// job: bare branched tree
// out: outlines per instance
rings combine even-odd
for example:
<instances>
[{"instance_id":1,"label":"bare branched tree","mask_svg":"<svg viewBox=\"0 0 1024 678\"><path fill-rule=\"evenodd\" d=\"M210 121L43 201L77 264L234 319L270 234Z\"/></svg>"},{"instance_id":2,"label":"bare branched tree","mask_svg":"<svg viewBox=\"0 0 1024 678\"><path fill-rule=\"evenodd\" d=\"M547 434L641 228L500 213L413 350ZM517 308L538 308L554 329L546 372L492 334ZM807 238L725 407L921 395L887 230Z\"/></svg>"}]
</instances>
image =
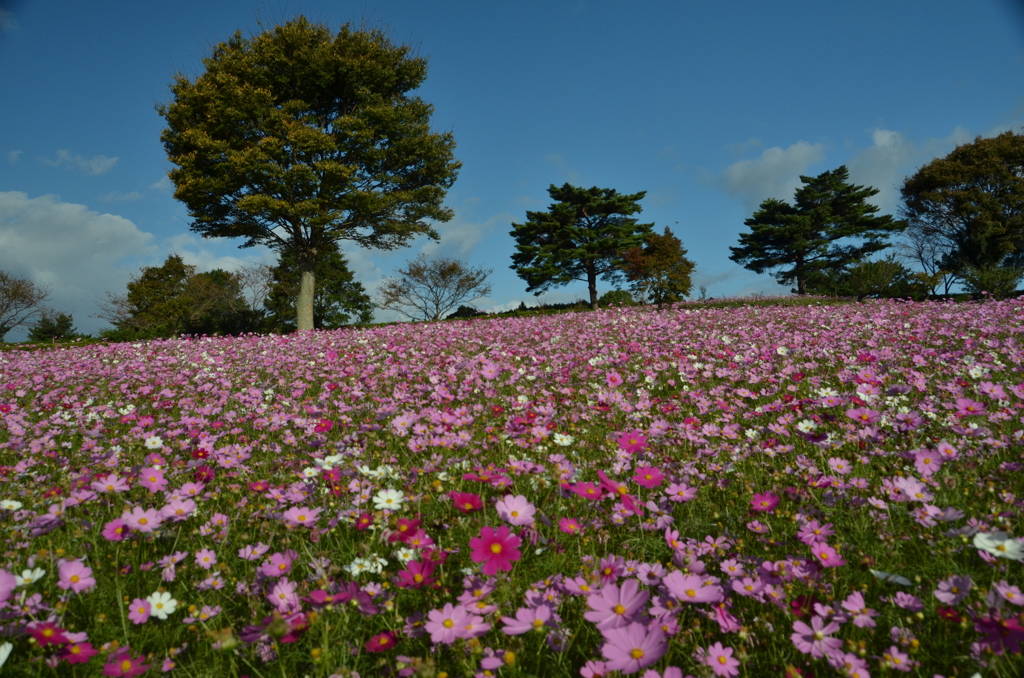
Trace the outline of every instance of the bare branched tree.
<instances>
[{"instance_id":1,"label":"bare branched tree","mask_svg":"<svg viewBox=\"0 0 1024 678\"><path fill-rule=\"evenodd\" d=\"M490 294L492 288L485 280L493 271L489 269L468 267L463 261L445 257L431 260L421 254L417 259L406 263L406 268L398 270L398 276L385 278L378 291L378 306L383 309L394 310L410 320L436 321L462 304L466 304Z\"/></svg>"},{"instance_id":2,"label":"bare branched tree","mask_svg":"<svg viewBox=\"0 0 1024 678\"><path fill-rule=\"evenodd\" d=\"M31 323L43 310L42 304L49 296L50 290L44 286L38 285L27 279L17 278L0 270L0 340L13 329L19 326Z\"/></svg>"},{"instance_id":3,"label":"bare branched tree","mask_svg":"<svg viewBox=\"0 0 1024 678\"><path fill-rule=\"evenodd\" d=\"M251 310L262 310L274 284L273 267L264 263L254 262L237 270L234 274Z\"/></svg>"},{"instance_id":4,"label":"bare branched tree","mask_svg":"<svg viewBox=\"0 0 1024 678\"><path fill-rule=\"evenodd\" d=\"M955 274L943 268L942 263L943 259L948 257L951 250L950 243L942 239L935 230L922 221L910 220L906 229L902 234L896 248L898 255L903 261L918 265L926 276L942 283L944 290L944 294L949 294L951 288L958 278ZM932 289L933 295L938 283Z\"/></svg>"}]
</instances>

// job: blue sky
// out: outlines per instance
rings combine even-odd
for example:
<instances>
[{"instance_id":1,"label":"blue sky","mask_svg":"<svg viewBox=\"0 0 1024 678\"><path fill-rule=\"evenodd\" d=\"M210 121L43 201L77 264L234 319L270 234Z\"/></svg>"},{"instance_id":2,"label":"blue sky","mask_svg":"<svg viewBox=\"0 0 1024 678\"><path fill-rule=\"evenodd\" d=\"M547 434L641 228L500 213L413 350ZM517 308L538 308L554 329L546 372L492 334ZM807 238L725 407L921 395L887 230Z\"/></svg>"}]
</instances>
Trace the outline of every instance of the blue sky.
<instances>
[{"instance_id":1,"label":"blue sky","mask_svg":"<svg viewBox=\"0 0 1024 678\"><path fill-rule=\"evenodd\" d=\"M169 99L168 85L176 72L196 76L212 46L239 30L250 32L302 14L335 27L345 22L387 26L394 41L413 44L429 61L429 76L417 94L435 106L434 129L453 131L463 168L446 201L457 216L439 227L441 243L420 240L396 252L374 252L341 243L358 278L372 292L384 277L420 253L449 255L492 269L493 294L476 305L500 310L537 300L509 267L515 244L508 231L530 211L547 209L550 183L646 192L641 218L674 231L697 264L695 280L713 296L787 292L768 275L755 275L727 259L747 219L765 197L791 198L801 174L812 175L846 164L854 181L881 189L876 201L885 213L896 213L901 180L925 163L974 138L1024 126L1024 10L1013 0L938 0L721 2L556 0L504 2L395 0L260 2L248 0L77 3L52 0L0 0L0 269L52 287L51 306L73 314L79 331L93 332L107 324L95 316L107 290L122 294L131 273L176 252L201 270L238 267L248 260L274 262L269 250L238 248L239 240L205 240L189 231L187 210L172 197L155 105ZM587 295L580 282L548 293L542 299L567 302Z\"/></svg>"}]
</instances>

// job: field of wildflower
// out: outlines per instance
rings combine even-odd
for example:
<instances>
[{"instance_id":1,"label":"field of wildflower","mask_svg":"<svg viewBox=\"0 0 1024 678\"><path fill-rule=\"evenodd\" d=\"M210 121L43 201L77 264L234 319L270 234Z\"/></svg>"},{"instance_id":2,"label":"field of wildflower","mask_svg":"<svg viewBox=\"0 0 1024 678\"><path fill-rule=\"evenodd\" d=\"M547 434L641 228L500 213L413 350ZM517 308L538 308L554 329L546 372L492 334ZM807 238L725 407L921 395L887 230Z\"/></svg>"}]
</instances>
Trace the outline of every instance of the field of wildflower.
<instances>
[{"instance_id":1,"label":"field of wildflower","mask_svg":"<svg viewBox=\"0 0 1024 678\"><path fill-rule=\"evenodd\" d=\"M1024 301L976 303L872 302L837 306L623 309L539 317L398 325L284 336L190 339L0 353L0 659L3 676L420 676L643 676L1002 676L1024 675L1024 521Z\"/></svg>"}]
</instances>

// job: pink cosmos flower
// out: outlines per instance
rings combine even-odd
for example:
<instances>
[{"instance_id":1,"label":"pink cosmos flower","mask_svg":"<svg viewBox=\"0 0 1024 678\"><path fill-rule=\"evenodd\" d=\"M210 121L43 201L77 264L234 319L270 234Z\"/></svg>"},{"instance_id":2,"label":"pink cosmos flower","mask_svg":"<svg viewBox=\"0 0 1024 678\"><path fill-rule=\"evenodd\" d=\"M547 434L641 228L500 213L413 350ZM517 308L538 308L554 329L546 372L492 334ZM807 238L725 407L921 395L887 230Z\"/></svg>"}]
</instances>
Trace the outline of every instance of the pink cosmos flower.
<instances>
[{"instance_id":1,"label":"pink cosmos flower","mask_svg":"<svg viewBox=\"0 0 1024 678\"><path fill-rule=\"evenodd\" d=\"M559 528L562 532L570 534L580 534L583 532L583 528L575 518L562 517L559 522Z\"/></svg>"},{"instance_id":2,"label":"pink cosmos flower","mask_svg":"<svg viewBox=\"0 0 1024 678\"><path fill-rule=\"evenodd\" d=\"M627 626L606 629L602 632L607 642L602 647L602 653L606 660L605 668L611 672L617 670L626 674L635 673L659 660L667 650L667 644L662 630L658 625L648 630L644 624L633 622Z\"/></svg>"},{"instance_id":3,"label":"pink cosmos flower","mask_svg":"<svg viewBox=\"0 0 1024 678\"><path fill-rule=\"evenodd\" d=\"M515 618L502 617L503 626L502 631L507 635L521 635L533 630L539 630L546 626L551 627L555 625L552 619L552 610L549 605L545 604L532 608L518 608Z\"/></svg>"},{"instance_id":4,"label":"pink cosmos flower","mask_svg":"<svg viewBox=\"0 0 1024 678\"><path fill-rule=\"evenodd\" d=\"M877 411L867 408L855 408L847 411L846 414L850 419L865 424L873 424L879 422L881 419L881 413Z\"/></svg>"},{"instance_id":5,"label":"pink cosmos flower","mask_svg":"<svg viewBox=\"0 0 1024 678\"><path fill-rule=\"evenodd\" d=\"M1015 605L1024 605L1024 596L1018 586L1011 585L1003 579L994 586L995 590L1002 598Z\"/></svg>"},{"instance_id":6,"label":"pink cosmos flower","mask_svg":"<svg viewBox=\"0 0 1024 678\"><path fill-rule=\"evenodd\" d=\"M128 618L135 624L143 624L149 619L151 612L151 606L148 600L140 598L135 598L129 607L129 611Z\"/></svg>"},{"instance_id":7,"label":"pink cosmos flower","mask_svg":"<svg viewBox=\"0 0 1024 678\"><path fill-rule=\"evenodd\" d=\"M134 507L130 512L126 511L122 514L121 518L128 527L133 530L144 533L151 533L157 530L161 525L163 520L158 511L154 509L143 509L140 507Z\"/></svg>"},{"instance_id":8,"label":"pink cosmos flower","mask_svg":"<svg viewBox=\"0 0 1024 678\"><path fill-rule=\"evenodd\" d=\"M521 544L521 540L518 536L511 534L508 528L504 526L494 529L486 526L481 529L481 536L470 539L471 559L477 563L483 563L482 573L486 575L492 575L499 571L511 571L513 562L520 558L521 554L517 547Z\"/></svg>"},{"instance_id":9,"label":"pink cosmos flower","mask_svg":"<svg viewBox=\"0 0 1024 678\"><path fill-rule=\"evenodd\" d=\"M647 447L647 437L641 430L634 430L622 434L615 440L622 450L630 454L635 454Z\"/></svg>"},{"instance_id":10,"label":"pink cosmos flower","mask_svg":"<svg viewBox=\"0 0 1024 678\"><path fill-rule=\"evenodd\" d=\"M66 661L70 664L86 663L94 656L99 653L90 642L74 642L65 646L57 655L59 659Z\"/></svg>"},{"instance_id":11,"label":"pink cosmos flower","mask_svg":"<svg viewBox=\"0 0 1024 678\"><path fill-rule=\"evenodd\" d=\"M534 505L523 495L507 495L502 500L498 501L495 507L501 519L513 525L520 526L525 526L532 525L536 509Z\"/></svg>"},{"instance_id":12,"label":"pink cosmos flower","mask_svg":"<svg viewBox=\"0 0 1024 678\"><path fill-rule=\"evenodd\" d=\"M267 597L271 604L275 606L281 613L285 614L296 611L300 608L301 603L297 591L296 583L290 582L287 578L283 578L274 585Z\"/></svg>"},{"instance_id":13,"label":"pink cosmos flower","mask_svg":"<svg viewBox=\"0 0 1024 678\"><path fill-rule=\"evenodd\" d=\"M428 614L428 620L424 627L427 633L430 633L432 642L450 645L457 639L464 637L465 626L470 622L472 617L463 606L454 606L447 602L442 610L431 610Z\"/></svg>"},{"instance_id":14,"label":"pink cosmos flower","mask_svg":"<svg viewBox=\"0 0 1024 678\"><path fill-rule=\"evenodd\" d=\"M838 567L846 564L846 562L836 550L823 541L812 546L812 552L822 566L827 567Z\"/></svg>"},{"instance_id":15,"label":"pink cosmos flower","mask_svg":"<svg viewBox=\"0 0 1024 678\"><path fill-rule=\"evenodd\" d=\"M697 494L697 489L689 486L684 483L672 483L666 488L665 492L673 502L682 502L689 501L695 498Z\"/></svg>"},{"instance_id":16,"label":"pink cosmos flower","mask_svg":"<svg viewBox=\"0 0 1024 678\"><path fill-rule=\"evenodd\" d=\"M697 575L684 575L679 570L675 570L664 577L662 581L671 595L681 602L688 603L703 603L707 602L716 603L724 599L723 590L717 585L705 585L703 578Z\"/></svg>"},{"instance_id":17,"label":"pink cosmos flower","mask_svg":"<svg viewBox=\"0 0 1024 678\"><path fill-rule=\"evenodd\" d=\"M393 648L397 644L396 635L393 631L386 631L370 639L364 646L365 650L370 653L379 653Z\"/></svg>"},{"instance_id":18,"label":"pink cosmos flower","mask_svg":"<svg viewBox=\"0 0 1024 678\"><path fill-rule=\"evenodd\" d=\"M128 527L124 521L120 519L116 519L105 524L101 534L107 541L121 541L125 538Z\"/></svg>"},{"instance_id":19,"label":"pink cosmos flower","mask_svg":"<svg viewBox=\"0 0 1024 678\"><path fill-rule=\"evenodd\" d=\"M210 549L202 549L197 551L194 556L197 564L204 570L208 570L217 563L216 553Z\"/></svg>"},{"instance_id":20,"label":"pink cosmos flower","mask_svg":"<svg viewBox=\"0 0 1024 678\"><path fill-rule=\"evenodd\" d=\"M160 509L160 513L163 518L176 522L180 522L186 519L195 512L197 507L195 503L192 499L172 498L169 503Z\"/></svg>"},{"instance_id":21,"label":"pink cosmos flower","mask_svg":"<svg viewBox=\"0 0 1024 678\"><path fill-rule=\"evenodd\" d=\"M452 491L448 493L452 500L454 507L462 513L467 513L482 510L483 506L480 498L478 494Z\"/></svg>"},{"instance_id":22,"label":"pink cosmos flower","mask_svg":"<svg viewBox=\"0 0 1024 678\"><path fill-rule=\"evenodd\" d=\"M652 488L660 486L664 479L664 475L658 467L647 466L636 467L632 480L643 487Z\"/></svg>"},{"instance_id":23,"label":"pink cosmos flower","mask_svg":"<svg viewBox=\"0 0 1024 678\"><path fill-rule=\"evenodd\" d=\"M129 485L126 479L118 477L117 473L98 478L91 483L90 487L95 491L99 493L114 493L125 492L130 489Z\"/></svg>"},{"instance_id":24,"label":"pink cosmos flower","mask_svg":"<svg viewBox=\"0 0 1024 678\"><path fill-rule=\"evenodd\" d=\"M630 622L637 621L640 614L650 595L648 591L639 591L639 582L635 579L630 578L623 582L621 587L615 584L606 584L597 592L587 597L586 601L591 610L584 613L584 618L596 624L597 628L601 630L627 626Z\"/></svg>"},{"instance_id":25,"label":"pink cosmos flower","mask_svg":"<svg viewBox=\"0 0 1024 678\"><path fill-rule=\"evenodd\" d=\"M984 413L986 410L984 403L978 402L967 398L959 397L955 400L956 413L965 416L980 414Z\"/></svg>"},{"instance_id":26,"label":"pink cosmos flower","mask_svg":"<svg viewBox=\"0 0 1024 678\"><path fill-rule=\"evenodd\" d=\"M63 645L67 643L68 639L66 635L67 631L59 626L53 621L45 622L31 622L26 628L27 632L34 638L39 645L44 647L48 645Z\"/></svg>"},{"instance_id":27,"label":"pink cosmos flower","mask_svg":"<svg viewBox=\"0 0 1024 678\"><path fill-rule=\"evenodd\" d=\"M127 651L123 651L112 657L109 662L104 665L103 672L103 676L118 677L127 677L140 675L148 671L151 665L143 663L145 658L141 656L133 659Z\"/></svg>"},{"instance_id":28,"label":"pink cosmos flower","mask_svg":"<svg viewBox=\"0 0 1024 678\"><path fill-rule=\"evenodd\" d=\"M435 580L432 575L436 567L436 563L430 559L425 561L411 561L407 563L406 568L400 571L397 576L396 585L401 588L420 588L431 585Z\"/></svg>"},{"instance_id":29,"label":"pink cosmos flower","mask_svg":"<svg viewBox=\"0 0 1024 678\"><path fill-rule=\"evenodd\" d=\"M280 577L289 573L291 569L292 564L296 559L298 555L294 550L289 549L282 553L278 552L273 554L261 565L260 570L263 574L269 577Z\"/></svg>"},{"instance_id":30,"label":"pink cosmos flower","mask_svg":"<svg viewBox=\"0 0 1024 678\"><path fill-rule=\"evenodd\" d=\"M861 592L855 591L848 596L841 604L842 608L853 615L852 623L859 628L865 628L876 627L876 622L872 619L879 614L875 610L867 608L864 598Z\"/></svg>"},{"instance_id":31,"label":"pink cosmos flower","mask_svg":"<svg viewBox=\"0 0 1024 678\"><path fill-rule=\"evenodd\" d=\"M831 523L827 523L823 526L816 520L812 519L803 524L799 530L797 536L806 545L811 546L817 543L825 541L827 537L835 534Z\"/></svg>"},{"instance_id":32,"label":"pink cosmos flower","mask_svg":"<svg viewBox=\"0 0 1024 678\"><path fill-rule=\"evenodd\" d=\"M90 589L96 585L96 581L93 577L91 568L87 567L80 560L63 561L58 567L59 577L58 586L65 590L70 589L76 593Z\"/></svg>"},{"instance_id":33,"label":"pink cosmos flower","mask_svg":"<svg viewBox=\"0 0 1024 678\"><path fill-rule=\"evenodd\" d=\"M704 661L712 670L716 676L731 678L738 675L738 669L740 662L733 657L734 651L732 647L724 647L719 641L708 647L704 655Z\"/></svg>"},{"instance_id":34,"label":"pink cosmos flower","mask_svg":"<svg viewBox=\"0 0 1024 678\"><path fill-rule=\"evenodd\" d=\"M813 615L810 626L801 621L794 622L793 627L794 631L791 635L791 640L799 651L815 658L830 656L841 650L843 643L841 639L833 638L829 636L840 628L839 623L833 622L826 624L820 616Z\"/></svg>"},{"instance_id":35,"label":"pink cosmos flower","mask_svg":"<svg viewBox=\"0 0 1024 678\"><path fill-rule=\"evenodd\" d=\"M6 602L17 585L17 577L13 574L0 568L0 603Z\"/></svg>"},{"instance_id":36,"label":"pink cosmos flower","mask_svg":"<svg viewBox=\"0 0 1024 678\"><path fill-rule=\"evenodd\" d=\"M164 475L163 471L152 467L146 467L140 470L138 478L138 483L154 494L159 492L165 489L168 483Z\"/></svg>"},{"instance_id":37,"label":"pink cosmos flower","mask_svg":"<svg viewBox=\"0 0 1024 678\"><path fill-rule=\"evenodd\" d=\"M892 645L888 650L884 652L882 658L884 667L894 669L903 672L910 672L914 667L917 662L911 660L910 656L902 651L896 645Z\"/></svg>"},{"instance_id":38,"label":"pink cosmos flower","mask_svg":"<svg viewBox=\"0 0 1024 678\"><path fill-rule=\"evenodd\" d=\"M967 597L972 587L972 581L970 576L953 576L939 582L938 589L932 593L939 601L949 605L956 605Z\"/></svg>"},{"instance_id":39,"label":"pink cosmos flower","mask_svg":"<svg viewBox=\"0 0 1024 678\"><path fill-rule=\"evenodd\" d=\"M322 509L317 508L293 507L284 512L282 518L289 527L295 527L302 526L306 527L315 526L318 517Z\"/></svg>"},{"instance_id":40,"label":"pink cosmos flower","mask_svg":"<svg viewBox=\"0 0 1024 678\"><path fill-rule=\"evenodd\" d=\"M608 372L606 375L606 384L611 388L615 388L623 383L623 379L618 373L614 372Z\"/></svg>"},{"instance_id":41,"label":"pink cosmos flower","mask_svg":"<svg viewBox=\"0 0 1024 678\"><path fill-rule=\"evenodd\" d=\"M759 494L755 493L751 501L751 509L756 512L772 512L778 505L780 500L778 496L770 492Z\"/></svg>"}]
</instances>

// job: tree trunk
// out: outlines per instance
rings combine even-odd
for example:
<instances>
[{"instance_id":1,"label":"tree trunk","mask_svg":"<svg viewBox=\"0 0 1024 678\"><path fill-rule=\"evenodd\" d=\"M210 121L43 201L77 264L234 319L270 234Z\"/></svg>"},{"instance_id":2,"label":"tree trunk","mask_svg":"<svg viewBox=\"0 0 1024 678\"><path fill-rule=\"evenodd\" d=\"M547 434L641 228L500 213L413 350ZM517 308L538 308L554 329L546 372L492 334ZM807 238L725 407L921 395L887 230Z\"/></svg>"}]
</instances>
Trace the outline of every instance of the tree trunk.
<instances>
[{"instance_id":1,"label":"tree trunk","mask_svg":"<svg viewBox=\"0 0 1024 678\"><path fill-rule=\"evenodd\" d=\"M598 300L596 283L597 277L596 266L592 263L587 265L587 274L591 308L593 310L598 310Z\"/></svg>"},{"instance_id":2,"label":"tree trunk","mask_svg":"<svg viewBox=\"0 0 1024 678\"><path fill-rule=\"evenodd\" d=\"M300 288L296 303L297 323L297 332L313 331L314 327L313 307L315 286L315 260L316 254L315 250L311 252L304 252L298 257L301 276Z\"/></svg>"}]
</instances>

